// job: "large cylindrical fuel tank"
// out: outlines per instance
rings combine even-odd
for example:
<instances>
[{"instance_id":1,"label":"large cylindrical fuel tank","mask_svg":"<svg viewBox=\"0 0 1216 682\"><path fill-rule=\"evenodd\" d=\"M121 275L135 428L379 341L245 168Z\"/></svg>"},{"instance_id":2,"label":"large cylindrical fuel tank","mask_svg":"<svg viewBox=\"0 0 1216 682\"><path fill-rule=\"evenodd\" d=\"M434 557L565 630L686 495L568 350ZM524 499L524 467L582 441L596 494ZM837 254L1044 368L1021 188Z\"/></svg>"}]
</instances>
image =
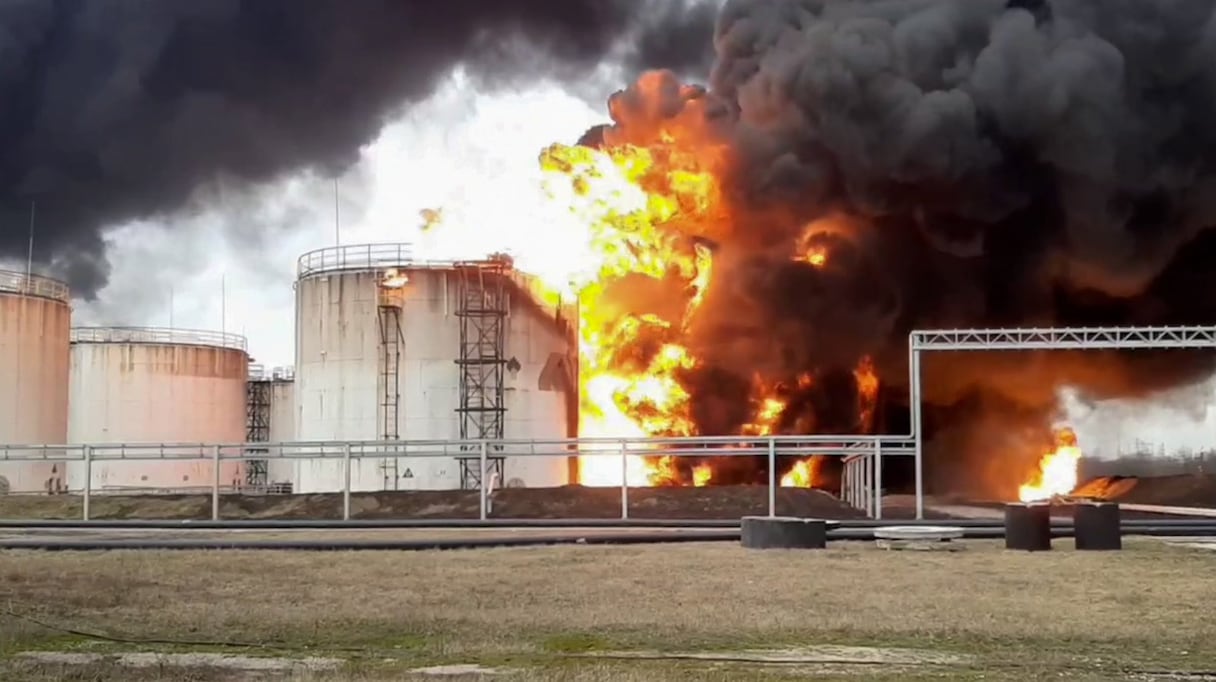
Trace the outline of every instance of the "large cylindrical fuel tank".
<instances>
[{"instance_id":1,"label":"large cylindrical fuel tank","mask_svg":"<svg viewBox=\"0 0 1216 682\"><path fill-rule=\"evenodd\" d=\"M297 437L304 441L341 441L352 440L409 441L471 438L558 439L571 435L567 396L572 387L573 338L561 312L537 303L527 292L524 276L502 261L456 262L422 262L414 259L407 244L378 244L334 247L304 254L299 260L296 287L296 362L295 389ZM362 459L352 465L351 482L353 490L444 489L467 487L476 452L453 452L451 456L432 458L400 456L388 449L385 456ZM502 454L498 485L553 486L568 483L568 465L562 457L535 458ZM343 486L342 462L314 460L296 463L295 491L306 492L335 491Z\"/></svg>"},{"instance_id":2,"label":"large cylindrical fuel tank","mask_svg":"<svg viewBox=\"0 0 1216 682\"><path fill-rule=\"evenodd\" d=\"M65 283L52 279L24 273L0 271L0 384L5 388L0 394L0 443L11 445L61 445L67 442L68 400L68 354L70 319L70 291ZM62 462L0 460L0 492L35 492L62 489L66 482ZM9 449L10 456L20 457L40 454L42 450Z\"/></svg>"},{"instance_id":3,"label":"large cylindrical fuel tank","mask_svg":"<svg viewBox=\"0 0 1216 682\"><path fill-rule=\"evenodd\" d=\"M248 358L244 336L218 332L161 328L89 327L71 329L68 441L75 444L236 444L246 441L246 389ZM204 459L120 460L98 459L91 464L93 489L138 491L208 488L213 484L212 463ZM221 486L239 486L242 482L241 463L229 460L221 465ZM72 466L71 487L84 486L83 466Z\"/></svg>"}]
</instances>

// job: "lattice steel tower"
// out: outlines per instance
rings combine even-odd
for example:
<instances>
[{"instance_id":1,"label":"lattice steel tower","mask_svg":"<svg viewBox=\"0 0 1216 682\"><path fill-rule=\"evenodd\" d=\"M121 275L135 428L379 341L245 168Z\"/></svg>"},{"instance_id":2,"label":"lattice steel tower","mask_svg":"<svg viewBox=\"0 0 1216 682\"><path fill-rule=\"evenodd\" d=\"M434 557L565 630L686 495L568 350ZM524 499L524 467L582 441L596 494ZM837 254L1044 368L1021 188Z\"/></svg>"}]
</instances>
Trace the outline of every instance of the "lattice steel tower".
<instances>
[{"instance_id":1,"label":"lattice steel tower","mask_svg":"<svg viewBox=\"0 0 1216 682\"><path fill-rule=\"evenodd\" d=\"M272 381L267 376L252 376L247 380L246 389L247 393L246 400L246 443L263 443L269 441ZM260 458L246 460L245 475L245 485L258 490L265 489L268 484L268 460ZM264 449L249 449L248 456L265 455L268 451Z\"/></svg>"},{"instance_id":2,"label":"lattice steel tower","mask_svg":"<svg viewBox=\"0 0 1216 682\"><path fill-rule=\"evenodd\" d=\"M456 362L460 372L459 393L460 439L501 440L504 436L505 402L504 398L505 358L505 331L509 302L505 283L509 262L492 260L457 265L458 288L459 346L460 357ZM481 485L480 448L467 445L464 449L465 456L459 457L462 489L479 489ZM486 469L487 476L502 481L504 459L501 445L491 444Z\"/></svg>"}]
</instances>

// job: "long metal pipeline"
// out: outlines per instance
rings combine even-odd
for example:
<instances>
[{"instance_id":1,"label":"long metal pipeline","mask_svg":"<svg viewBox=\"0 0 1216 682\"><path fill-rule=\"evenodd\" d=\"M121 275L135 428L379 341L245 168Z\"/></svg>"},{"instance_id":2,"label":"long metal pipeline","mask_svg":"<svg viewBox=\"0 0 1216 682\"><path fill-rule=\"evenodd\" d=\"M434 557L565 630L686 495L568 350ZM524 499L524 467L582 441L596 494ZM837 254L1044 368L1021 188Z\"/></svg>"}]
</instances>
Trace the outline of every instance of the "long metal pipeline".
<instances>
[{"instance_id":1,"label":"long metal pipeline","mask_svg":"<svg viewBox=\"0 0 1216 682\"><path fill-rule=\"evenodd\" d=\"M0 550L95 551L118 550L283 550L306 551L404 551L443 550L576 544L625 545L703 542L740 542L740 532L735 530L676 530L661 533L579 534L557 534L545 536L512 536L422 540L291 540L163 539L117 539L69 540L42 538L0 540ZM1216 522L1203 525L1184 526L1174 525L1145 525L1123 528L1123 535L1166 537L1216 537ZM865 541L874 539L872 527L832 528L827 534L829 541ZM964 539L1002 539L1005 533L1002 525L964 527ZM1074 537L1073 528L1066 526L1052 527L1053 538Z\"/></svg>"},{"instance_id":2,"label":"long metal pipeline","mask_svg":"<svg viewBox=\"0 0 1216 682\"><path fill-rule=\"evenodd\" d=\"M488 520L466 519L364 519L340 520L249 519L212 521L208 520L154 520L108 519L84 521L73 519L0 519L0 529L111 529L218 530L363 529L485 529L554 528L739 528L739 520L669 519L492 519Z\"/></svg>"},{"instance_id":3,"label":"long metal pipeline","mask_svg":"<svg viewBox=\"0 0 1216 682\"><path fill-rule=\"evenodd\" d=\"M121 519L88 521L57 519L0 519L0 529L11 530L287 530L472 529L555 529L568 528L647 529L739 529L739 520L671 519L495 519L487 520L431 519L292 520L274 519L240 520L139 520ZM828 527L842 529L858 528L862 529L886 526L952 526L966 528L1004 527L1004 520L997 519L912 520L884 520L862 519L828 520ZM1216 526L1215 518L1171 518L1134 518L1121 520L1123 528L1156 527L1201 527ZM1053 527L1072 527L1071 519L1058 518L1051 521Z\"/></svg>"}]
</instances>

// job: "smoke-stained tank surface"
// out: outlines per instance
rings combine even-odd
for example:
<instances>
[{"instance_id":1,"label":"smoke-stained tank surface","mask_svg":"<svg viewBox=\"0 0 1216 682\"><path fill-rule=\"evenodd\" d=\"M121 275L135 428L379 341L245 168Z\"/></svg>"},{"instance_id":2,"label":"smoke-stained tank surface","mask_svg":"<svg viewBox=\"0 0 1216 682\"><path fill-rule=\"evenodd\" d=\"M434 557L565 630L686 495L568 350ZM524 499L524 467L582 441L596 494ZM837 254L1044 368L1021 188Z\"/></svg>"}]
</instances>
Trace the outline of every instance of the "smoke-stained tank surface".
<instances>
[{"instance_id":1,"label":"smoke-stained tank surface","mask_svg":"<svg viewBox=\"0 0 1216 682\"><path fill-rule=\"evenodd\" d=\"M559 439L573 435L574 346L569 332L570 310L538 303L529 293L529 278L503 257L476 261L428 261L415 259L409 244L367 244L330 247L305 254L299 258L296 288L296 423L301 441L501 439ZM446 455L421 458L390 444L383 456L357 459L351 466L351 489L359 491L475 488L480 476L479 450L437 445ZM568 462L562 457L521 457L505 451L489 453L488 475L500 486L548 487L568 483ZM343 470L341 461L296 461L293 488L298 492L333 492L343 488Z\"/></svg>"},{"instance_id":2,"label":"smoke-stained tank surface","mask_svg":"<svg viewBox=\"0 0 1216 682\"><path fill-rule=\"evenodd\" d=\"M214 331L134 327L84 327L71 329L68 438L72 444L205 443L239 443L245 440L245 394L249 363L244 336ZM131 460L117 461L98 457L91 465L91 489L102 492L177 490L212 486L212 462L198 459ZM221 464L220 481L223 487L239 485L243 479L239 461ZM69 485L73 490L84 487L84 464L73 462L69 469Z\"/></svg>"},{"instance_id":3,"label":"smoke-stained tank surface","mask_svg":"<svg viewBox=\"0 0 1216 682\"><path fill-rule=\"evenodd\" d=\"M54 279L18 272L0 271L0 384L5 388L0 394L0 442L8 444L60 444L66 442L68 413L68 352L70 317L70 293L67 284ZM0 492L37 492L60 489L64 483L62 463L15 461L0 463Z\"/></svg>"}]
</instances>

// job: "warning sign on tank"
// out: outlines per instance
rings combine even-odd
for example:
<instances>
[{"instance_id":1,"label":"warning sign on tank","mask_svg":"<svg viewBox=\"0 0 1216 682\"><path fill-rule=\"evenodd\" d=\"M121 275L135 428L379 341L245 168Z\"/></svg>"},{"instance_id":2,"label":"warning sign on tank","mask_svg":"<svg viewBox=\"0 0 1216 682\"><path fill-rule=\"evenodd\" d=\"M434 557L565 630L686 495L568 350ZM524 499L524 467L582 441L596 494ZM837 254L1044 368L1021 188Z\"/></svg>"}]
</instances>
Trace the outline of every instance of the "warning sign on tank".
<instances>
[{"instance_id":1,"label":"warning sign on tank","mask_svg":"<svg viewBox=\"0 0 1216 682\"><path fill-rule=\"evenodd\" d=\"M412 478L414 477L411 469L407 468L402 476L402 478Z\"/></svg>"}]
</instances>

